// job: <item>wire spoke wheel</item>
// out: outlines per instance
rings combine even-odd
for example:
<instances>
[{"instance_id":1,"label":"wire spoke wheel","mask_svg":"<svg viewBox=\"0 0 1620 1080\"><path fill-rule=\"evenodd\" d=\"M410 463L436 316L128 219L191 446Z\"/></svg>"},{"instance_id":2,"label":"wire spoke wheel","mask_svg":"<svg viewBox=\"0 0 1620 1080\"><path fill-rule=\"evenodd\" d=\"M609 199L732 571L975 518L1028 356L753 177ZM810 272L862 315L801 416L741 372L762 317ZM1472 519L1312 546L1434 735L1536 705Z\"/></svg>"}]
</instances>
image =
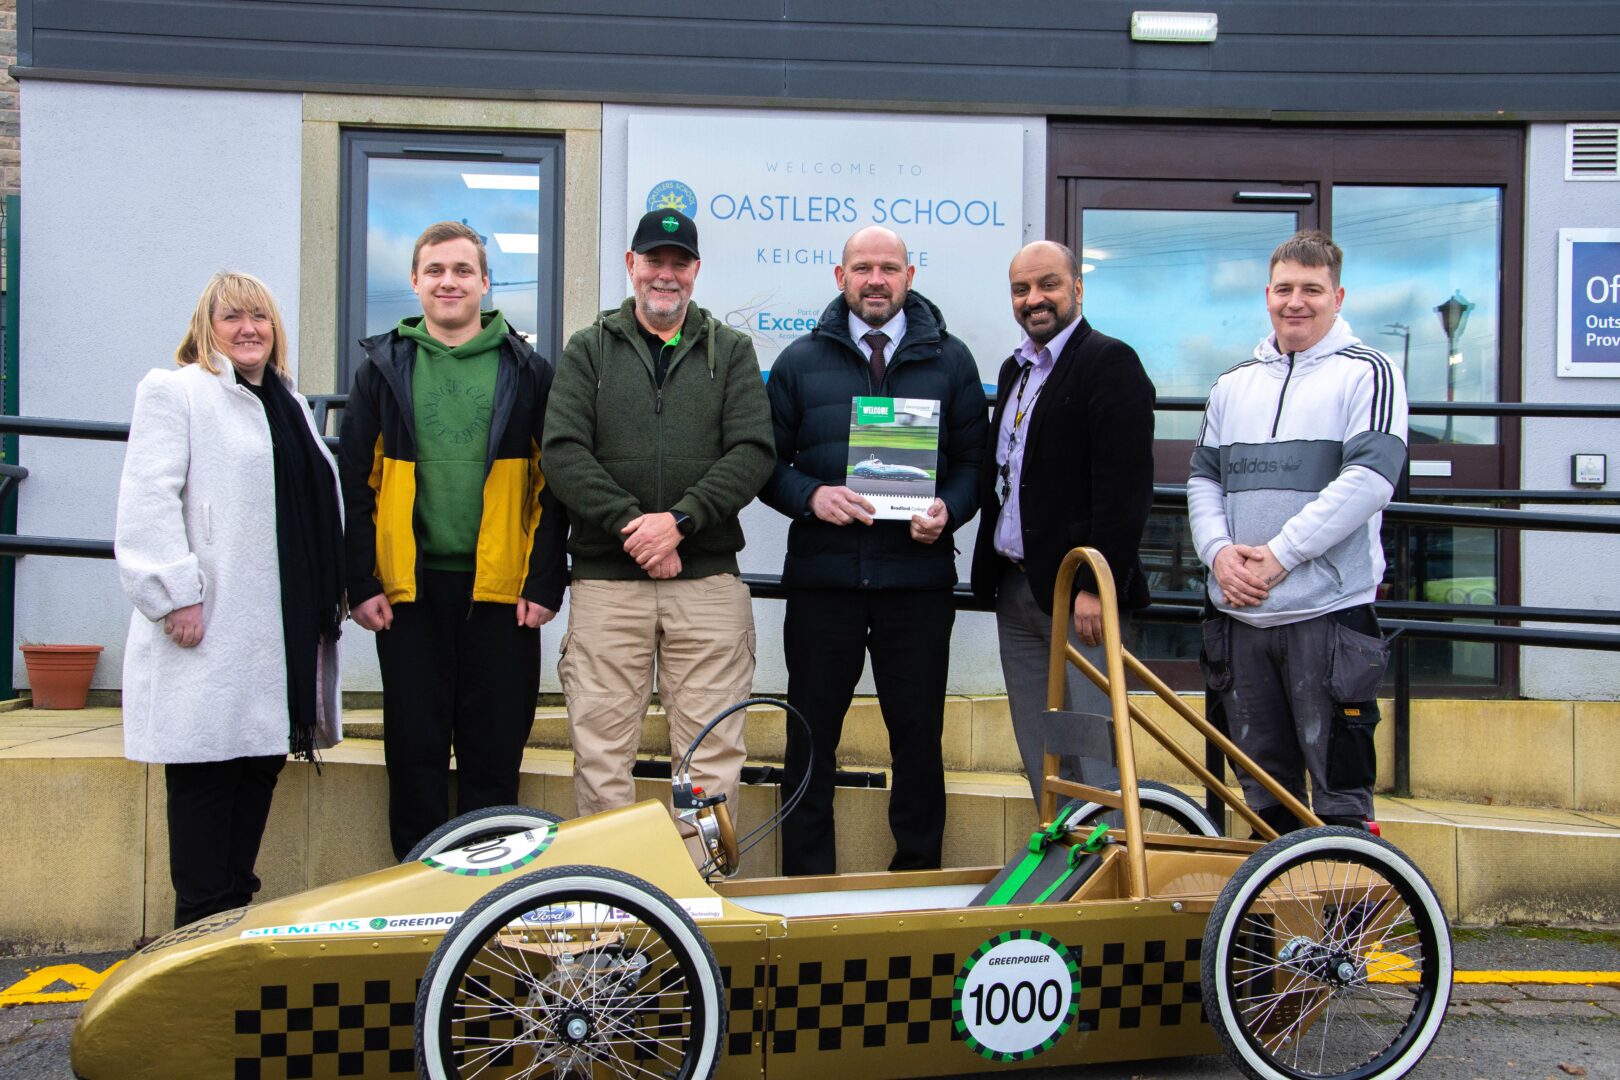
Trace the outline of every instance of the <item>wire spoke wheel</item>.
<instances>
[{"instance_id":1,"label":"wire spoke wheel","mask_svg":"<svg viewBox=\"0 0 1620 1080\"><path fill-rule=\"evenodd\" d=\"M1451 990L1452 962L1448 925L1433 890L1418 868L1393 846L1364 832L1340 827L1320 827L1287 834L1251 855L1223 890L1207 926L1202 955L1202 980L1207 1012L1227 1052L1247 1076L1269 1080L1393 1078L1403 1076L1417 1064L1437 1034Z\"/></svg>"},{"instance_id":2,"label":"wire spoke wheel","mask_svg":"<svg viewBox=\"0 0 1620 1080\"><path fill-rule=\"evenodd\" d=\"M1220 832L1203 807L1195 800L1173 787L1156 781L1138 780L1138 791L1143 832L1174 835L1219 836ZM1089 830L1104 822L1111 829L1123 829L1123 812L1105 807L1097 803L1086 803L1081 808L1077 827ZM1107 786L1117 792L1120 786L1116 783Z\"/></svg>"},{"instance_id":3,"label":"wire spoke wheel","mask_svg":"<svg viewBox=\"0 0 1620 1080\"><path fill-rule=\"evenodd\" d=\"M490 893L469 909L445 937L429 965L418 997L416 1023L421 1075L432 1080L504 1080L508 1078L618 1078L622 1080L705 1080L714 1073L725 1022L718 968L711 950L688 914L659 889L631 875L600 867L572 866L528 874Z\"/></svg>"}]
</instances>

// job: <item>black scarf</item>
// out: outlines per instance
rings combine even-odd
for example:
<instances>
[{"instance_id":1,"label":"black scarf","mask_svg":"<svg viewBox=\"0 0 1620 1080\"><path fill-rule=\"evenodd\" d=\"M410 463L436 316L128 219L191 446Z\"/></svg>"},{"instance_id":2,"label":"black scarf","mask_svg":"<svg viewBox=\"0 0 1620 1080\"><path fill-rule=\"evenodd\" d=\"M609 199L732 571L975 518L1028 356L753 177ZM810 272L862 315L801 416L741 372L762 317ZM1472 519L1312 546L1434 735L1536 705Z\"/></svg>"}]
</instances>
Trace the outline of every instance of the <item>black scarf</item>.
<instances>
[{"instance_id":1,"label":"black scarf","mask_svg":"<svg viewBox=\"0 0 1620 1080\"><path fill-rule=\"evenodd\" d=\"M317 446L302 405L278 376L267 368L261 386L237 380L263 402L274 451L276 527L290 722L290 754L314 761L314 734L317 722L317 658L322 641L335 642L340 635L343 559L341 522L333 473Z\"/></svg>"}]
</instances>

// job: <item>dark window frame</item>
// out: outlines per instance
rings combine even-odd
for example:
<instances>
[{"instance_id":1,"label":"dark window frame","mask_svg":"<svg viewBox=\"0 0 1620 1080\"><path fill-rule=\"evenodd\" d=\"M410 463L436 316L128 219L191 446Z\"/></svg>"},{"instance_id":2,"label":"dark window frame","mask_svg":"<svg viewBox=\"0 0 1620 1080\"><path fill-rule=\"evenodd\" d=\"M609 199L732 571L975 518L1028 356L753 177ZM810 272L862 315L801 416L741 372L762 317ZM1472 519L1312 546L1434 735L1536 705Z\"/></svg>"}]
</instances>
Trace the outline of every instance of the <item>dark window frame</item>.
<instances>
[{"instance_id":1,"label":"dark window frame","mask_svg":"<svg viewBox=\"0 0 1620 1080\"><path fill-rule=\"evenodd\" d=\"M542 254L539 272L550 277L549 286L537 286L536 350L554 361L562 349L563 212L565 173L564 138L560 135L458 130L393 129L345 127L341 131L341 163L336 362L338 388L348 389L361 356L357 341L365 336L366 230L369 191L367 163L373 158L537 164L541 170L539 218L541 252L551 252L549 266Z\"/></svg>"}]
</instances>

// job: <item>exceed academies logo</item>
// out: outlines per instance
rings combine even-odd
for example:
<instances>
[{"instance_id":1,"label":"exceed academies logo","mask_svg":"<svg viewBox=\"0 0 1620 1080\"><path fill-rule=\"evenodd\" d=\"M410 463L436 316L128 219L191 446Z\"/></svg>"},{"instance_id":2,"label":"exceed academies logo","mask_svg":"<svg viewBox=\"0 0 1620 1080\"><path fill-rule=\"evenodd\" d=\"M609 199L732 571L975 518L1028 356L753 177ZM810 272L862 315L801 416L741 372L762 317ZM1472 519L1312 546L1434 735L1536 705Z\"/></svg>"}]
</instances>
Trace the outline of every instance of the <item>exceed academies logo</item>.
<instances>
[{"instance_id":1,"label":"exceed academies logo","mask_svg":"<svg viewBox=\"0 0 1620 1080\"><path fill-rule=\"evenodd\" d=\"M663 181L655 185L648 194L646 205L647 211L668 210L676 210L690 218L695 218L697 207L697 197L693 189L683 182L672 179Z\"/></svg>"}]
</instances>

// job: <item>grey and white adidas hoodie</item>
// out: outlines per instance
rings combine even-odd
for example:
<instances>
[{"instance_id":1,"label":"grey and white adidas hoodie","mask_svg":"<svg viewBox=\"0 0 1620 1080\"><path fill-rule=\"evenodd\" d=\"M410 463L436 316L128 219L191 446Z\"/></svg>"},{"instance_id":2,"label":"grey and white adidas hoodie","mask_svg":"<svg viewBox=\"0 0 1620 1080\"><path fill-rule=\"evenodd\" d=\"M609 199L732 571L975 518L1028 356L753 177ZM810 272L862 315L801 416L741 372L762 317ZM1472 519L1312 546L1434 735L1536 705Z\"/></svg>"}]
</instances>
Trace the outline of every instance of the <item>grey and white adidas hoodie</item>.
<instances>
[{"instance_id":1,"label":"grey and white adidas hoodie","mask_svg":"<svg viewBox=\"0 0 1620 1080\"><path fill-rule=\"evenodd\" d=\"M1289 574L1258 607L1227 607L1211 572L1207 589L1215 607L1256 627L1282 625L1373 601L1385 565L1380 538L1382 510L1389 502L1406 460L1408 408L1402 375L1383 354L1362 344L1340 317L1314 347L1294 354L1278 353L1274 334L1256 347L1254 358L1222 374L1212 389L1190 465L1188 496L1192 533L1199 557L1207 567L1227 544L1268 545Z\"/></svg>"}]
</instances>

